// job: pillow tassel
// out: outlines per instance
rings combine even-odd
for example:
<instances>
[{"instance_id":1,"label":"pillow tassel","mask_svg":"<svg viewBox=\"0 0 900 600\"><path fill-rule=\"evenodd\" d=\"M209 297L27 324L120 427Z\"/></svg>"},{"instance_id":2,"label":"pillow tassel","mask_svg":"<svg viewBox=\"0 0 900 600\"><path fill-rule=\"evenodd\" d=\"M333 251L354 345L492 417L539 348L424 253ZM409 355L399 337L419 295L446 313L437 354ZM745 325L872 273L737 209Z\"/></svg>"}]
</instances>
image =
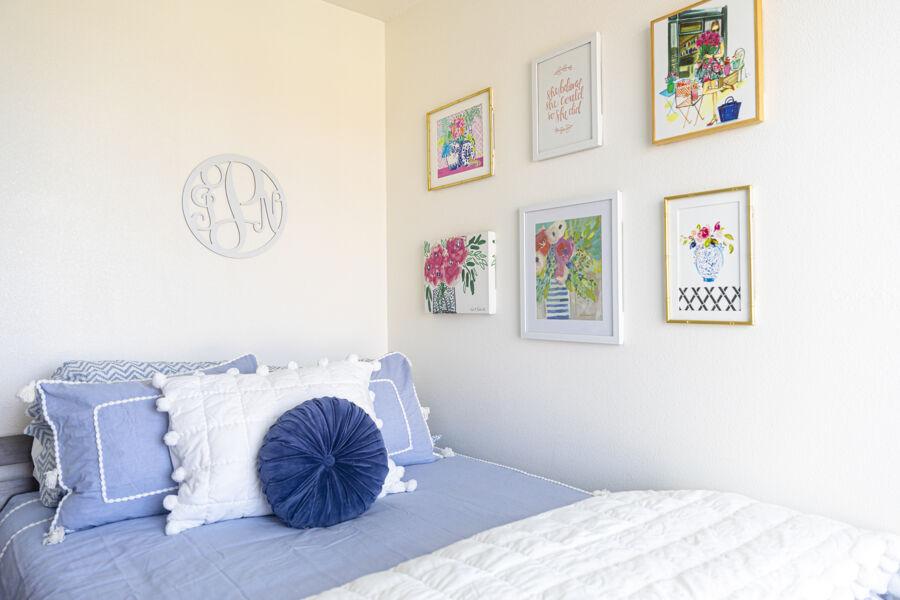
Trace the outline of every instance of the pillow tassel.
<instances>
[{"instance_id":1,"label":"pillow tassel","mask_svg":"<svg viewBox=\"0 0 900 600\"><path fill-rule=\"evenodd\" d=\"M48 531L45 535L43 539L43 545L53 545L61 543L65 538L65 532L64 528L60 526L56 526Z\"/></svg>"},{"instance_id":2,"label":"pillow tassel","mask_svg":"<svg viewBox=\"0 0 900 600\"><path fill-rule=\"evenodd\" d=\"M47 471L44 475L43 480L45 488L53 490L57 488L58 480L59 470L55 468Z\"/></svg>"},{"instance_id":3,"label":"pillow tassel","mask_svg":"<svg viewBox=\"0 0 900 600\"><path fill-rule=\"evenodd\" d=\"M21 388L17 394L17 398L18 398L23 402L27 404L31 404L35 401L36 397L36 382L33 380L25 386Z\"/></svg>"}]
</instances>

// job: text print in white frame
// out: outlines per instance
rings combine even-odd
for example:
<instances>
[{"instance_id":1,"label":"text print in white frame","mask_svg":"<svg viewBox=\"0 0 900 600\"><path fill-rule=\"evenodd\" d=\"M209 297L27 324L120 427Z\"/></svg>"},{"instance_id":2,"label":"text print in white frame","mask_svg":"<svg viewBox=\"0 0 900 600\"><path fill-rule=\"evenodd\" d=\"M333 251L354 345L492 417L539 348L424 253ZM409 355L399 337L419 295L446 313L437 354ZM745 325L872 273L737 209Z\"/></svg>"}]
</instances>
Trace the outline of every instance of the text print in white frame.
<instances>
[{"instance_id":1,"label":"text print in white frame","mask_svg":"<svg viewBox=\"0 0 900 600\"><path fill-rule=\"evenodd\" d=\"M532 61L533 160L538 161L596 147L602 146L601 65L601 36L596 32Z\"/></svg>"}]
</instances>

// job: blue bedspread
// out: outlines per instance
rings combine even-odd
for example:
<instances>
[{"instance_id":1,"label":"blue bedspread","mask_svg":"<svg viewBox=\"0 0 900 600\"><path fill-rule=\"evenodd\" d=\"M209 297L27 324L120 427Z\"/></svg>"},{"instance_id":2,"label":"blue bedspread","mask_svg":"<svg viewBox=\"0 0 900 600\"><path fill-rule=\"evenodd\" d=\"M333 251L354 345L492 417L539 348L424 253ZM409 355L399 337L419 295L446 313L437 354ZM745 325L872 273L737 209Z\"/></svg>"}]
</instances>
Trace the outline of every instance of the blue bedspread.
<instances>
[{"instance_id":1,"label":"blue bedspread","mask_svg":"<svg viewBox=\"0 0 900 600\"><path fill-rule=\"evenodd\" d=\"M427 553L484 530L583 499L582 492L508 469L463 457L456 457L406 468L408 476L418 479L418 489L414 493L392 495L378 501L359 518L325 529L293 530L272 517L244 519L204 526L173 536L164 536L165 516L148 517L116 523L68 535L62 544L51 546L40 545L52 511L39 504L36 492L14 497L0 515L0 599L96 598L113 599L212 598L218 599L302 598Z\"/></svg>"}]
</instances>

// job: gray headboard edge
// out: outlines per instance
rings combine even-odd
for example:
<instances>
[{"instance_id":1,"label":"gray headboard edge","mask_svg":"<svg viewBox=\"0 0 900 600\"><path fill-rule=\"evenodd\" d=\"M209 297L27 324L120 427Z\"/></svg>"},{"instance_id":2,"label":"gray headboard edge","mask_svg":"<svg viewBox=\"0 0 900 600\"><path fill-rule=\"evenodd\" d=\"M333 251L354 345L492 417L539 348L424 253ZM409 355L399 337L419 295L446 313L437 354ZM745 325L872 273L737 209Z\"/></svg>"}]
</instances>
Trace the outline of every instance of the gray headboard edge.
<instances>
[{"instance_id":1,"label":"gray headboard edge","mask_svg":"<svg viewBox=\"0 0 900 600\"><path fill-rule=\"evenodd\" d=\"M33 466L31 458L32 437L24 435L13 435L11 436L0 437L0 510L4 507L11 496L37 489L37 482L32 475Z\"/></svg>"}]
</instances>

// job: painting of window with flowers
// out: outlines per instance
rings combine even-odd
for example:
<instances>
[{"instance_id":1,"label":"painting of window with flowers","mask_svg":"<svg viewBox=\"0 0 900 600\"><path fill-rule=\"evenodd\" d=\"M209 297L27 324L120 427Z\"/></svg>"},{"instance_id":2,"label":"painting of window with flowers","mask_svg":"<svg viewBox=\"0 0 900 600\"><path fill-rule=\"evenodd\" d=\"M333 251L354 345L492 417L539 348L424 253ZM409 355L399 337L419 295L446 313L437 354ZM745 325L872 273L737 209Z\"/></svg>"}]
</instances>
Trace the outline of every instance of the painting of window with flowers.
<instances>
[{"instance_id":1,"label":"painting of window with flowers","mask_svg":"<svg viewBox=\"0 0 900 600\"><path fill-rule=\"evenodd\" d=\"M536 318L550 320L603 320L602 291L602 249L601 216L592 216L535 224L535 278Z\"/></svg>"},{"instance_id":2,"label":"painting of window with flowers","mask_svg":"<svg viewBox=\"0 0 900 600\"><path fill-rule=\"evenodd\" d=\"M733 127L762 122L763 116L762 63L761 0L707 0L655 20L651 24L651 55L653 76L651 94L653 109L653 142L659 144Z\"/></svg>"},{"instance_id":3,"label":"painting of window with flowers","mask_svg":"<svg viewBox=\"0 0 900 600\"><path fill-rule=\"evenodd\" d=\"M495 233L488 231L467 235L453 236L436 241L424 243L424 296L427 312L434 314L494 314L496 310L495 277L496 246Z\"/></svg>"}]
</instances>

